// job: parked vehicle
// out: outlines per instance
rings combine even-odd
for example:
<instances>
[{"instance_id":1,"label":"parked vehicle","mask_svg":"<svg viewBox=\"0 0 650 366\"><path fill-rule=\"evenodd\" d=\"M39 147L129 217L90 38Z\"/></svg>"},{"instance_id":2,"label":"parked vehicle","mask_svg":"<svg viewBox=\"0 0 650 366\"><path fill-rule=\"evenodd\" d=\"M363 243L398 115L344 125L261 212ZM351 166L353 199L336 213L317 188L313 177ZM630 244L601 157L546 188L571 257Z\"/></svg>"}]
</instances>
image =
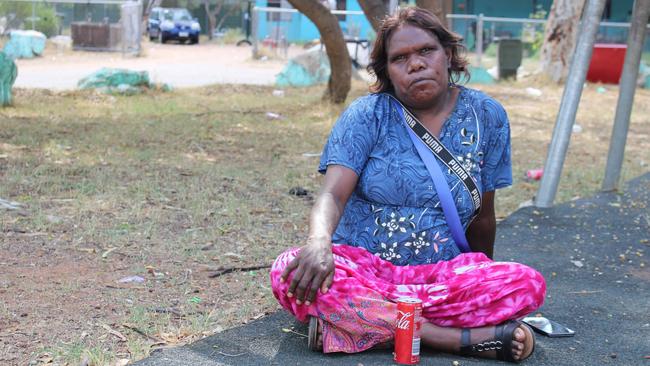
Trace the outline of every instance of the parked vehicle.
<instances>
[{"instance_id":1,"label":"parked vehicle","mask_svg":"<svg viewBox=\"0 0 650 366\"><path fill-rule=\"evenodd\" d=\"M162 43L172 40L177 40L181 42L189 41L192 44L199 43L200 25L196 18L193 18L188 10L183 8L152 8L147 25L147 30L150 40L158 40Z\"/></svg>"}]
</instances>

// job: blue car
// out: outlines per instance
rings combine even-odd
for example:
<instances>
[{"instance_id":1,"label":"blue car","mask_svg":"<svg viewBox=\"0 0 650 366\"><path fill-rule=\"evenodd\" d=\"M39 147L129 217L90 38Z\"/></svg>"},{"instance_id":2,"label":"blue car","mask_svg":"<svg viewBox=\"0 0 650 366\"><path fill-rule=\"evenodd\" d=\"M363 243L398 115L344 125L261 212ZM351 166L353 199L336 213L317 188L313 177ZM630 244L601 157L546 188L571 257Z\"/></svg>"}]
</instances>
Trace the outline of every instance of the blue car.
<instances>
[{"instance_id":1,"label":"blue car","mask_svg":"<svg viewBox=\"0 0 650 366\"><path fill-rule=\"evenodd\" d=\"M147 30L150 40L158 40L162 43L172 40L177 40L181 42L189 41L192 44L197 44L199 41L199 35L201 30L199 22L193 18L188 10L183 8L153 8L149 17L147 26Z\"/></svg>"}]
</instances>

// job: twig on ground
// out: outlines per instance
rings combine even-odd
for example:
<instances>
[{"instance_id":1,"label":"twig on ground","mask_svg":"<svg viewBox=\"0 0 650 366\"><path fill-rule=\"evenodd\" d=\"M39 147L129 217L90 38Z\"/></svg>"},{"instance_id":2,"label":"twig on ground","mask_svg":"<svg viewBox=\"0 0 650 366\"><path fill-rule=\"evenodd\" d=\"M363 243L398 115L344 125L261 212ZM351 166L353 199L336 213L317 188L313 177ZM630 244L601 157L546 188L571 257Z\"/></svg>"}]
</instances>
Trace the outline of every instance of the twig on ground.
<instances>
[{"instance_id":1,"label":"twig on ground","mask_svg":"<svg viewBox=\"0 0 650 366\"><path fill-rule=\"evenodd\" d=\"M282 331L286 333L293 333L306 338L308 337L308 335L300 333L288 328L282 328Z\"/></svg>"},{"instance_id":2,"label":"twig on ground","mask_svg":"<svg viewBox=\"0 0 650 366\"><path fill-rule=\"evenodd\" d=\"M5 199L0 198L0 207L10 210L20 210L24 205L18 202L5 200Z\"/></svg>"},{"instance_id":3,"label":"twig on ground","mask_svg":"<svg viewBox=\"0 0 650 366\"><path fill-rule=\"evenodd\" d=\"M181 317L185 316L185 315L175 308L168 307L166 308L152 308L151 311L158 313L170 313L175 315L179 317Z\"/></svg>"},{"instance_id":4,"label":"twig on ground","mask_svg":"<svg viewBox=\"0 0 650 366\"><path fill-rule=\"evenodd\" d=\"M175 211L188 211L185 209L168 205L163 205L162 207L165 209L167 209Z\"/></svg>"},{"instance_id":5,"label":"twig on ground","mask_svg":"<svg viewBox=\"0 0 650 366\"><path fill-rule=\"evenodd\" d=\"M25 217L29 215L29 214L25 209L25 205L21 203L18 202L5 200L0 198L0 209L5 209L11 211L13 211L19 215Z\"/></svg>"},{"instance_id":6,"label":"twig on ground","mask_svg":"<svg viewBox=\"0 0 650 366\"><path fill-rule=\"evenodd\" d=\"M568 292L568 294L589 294L600 293L604 291L602 290L592 290L594 291L580 290L582 291L578 291Z\"/></svg>"},{"instance_id":7,"label":"twig on ground","mask_svg":"<svg viewBox=\"0 0 650 366\"><path fill-rule=\"evenodd\" d=\"M163 344L167 343L165 341L158 338L150 335L136 327L130 324L124 323L123 322L122 326L135 332L153 341L157 344Z\"/></svg>"},{"instance_id":8,"label":"twig on ground","mask_svg":"<svg viewBox=\"0 0 650 366\"><path fill-rule=\"evenodd\" d=\"M258 114L266 113L266 111L262 110L245 110L225 109L213 109L209 110L192 114L192 116L198 117L201 116L210 114L221 113L230 113L251 114Z\"/></svg>"},{"instance_id":9,"label":"twig on ground","mask_svg":"<svg viewBox=\"0 0 650 366\"><path fill-rule=\"evenodd\" d=\"M109 255L109 254L119 248L115 247L111 247L102 253L101 257L103 258L101 259L106 259Z\"/></svg>"},{"instance_id":10,"label":"twig on ground","mask_svg":"<svg viewBox=\"0 0 650 366\"><path fill-rule=\"evenodd\" d=\"M245 353L234 354L230 354L223 352L220 351L216 353L220 354L224 356L231 357L236 357L241 356L247 354Z\"/></svg>"},{"instance_id":11,"label":"twig on ground","mask_svg":"<svg viewBox=\"0 0 650 366\"><path fill-rule=\"evenodd\" d=\"M105 329L109 333L115 336L124 342L128 340L127 339L123 334L118 331L115 330L108 325L106 324L101 324L101 327Z\"/></svg>"},{"instance_id":12,"label":"twig on ground","mask_svg":"<svg viewBox=\"0 0 650 366\"><path fill-rule=\"evenodd\" d=\"M214 278L227 274L237 271L250 271L269 268L271 267L271 263L267 265L259 265L247 267L228 267L216 269L214 272L209 275L210 278Z\"/></svg>"},{"instance_id":13,"label":"twig on ground","mask_svg":"<svg viewBox=\"0 0 650 366\"><path fill-rule=\"evenodd\" d=\"M132 289L144 290L147 288L144 286L119 286L110 284L106 284L105 287L113 289L134 290Z\"/></svg>"},{"instance_id":14,"label":"twig on ground","mask_svg":"<svg viewBox=\"0 0 650 366\"><path fill-rule=\"evenodd\" d=\"M24 229L20 228L9 228L3 231L6 232L10 232L20 234L25 234L28 232Z\"/></svg>"}]
</instances>

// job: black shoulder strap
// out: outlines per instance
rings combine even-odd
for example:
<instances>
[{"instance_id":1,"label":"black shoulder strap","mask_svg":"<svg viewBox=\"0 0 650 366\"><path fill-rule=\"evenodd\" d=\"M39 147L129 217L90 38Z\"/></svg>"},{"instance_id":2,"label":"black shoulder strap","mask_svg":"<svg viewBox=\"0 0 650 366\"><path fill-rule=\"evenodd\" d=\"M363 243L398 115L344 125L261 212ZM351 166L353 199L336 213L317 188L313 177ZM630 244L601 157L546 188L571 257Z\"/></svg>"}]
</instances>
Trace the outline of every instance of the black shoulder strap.
<instances>
[{"instance_id":1,"label":"black shoulder strap","mask_svg":"<svg viewBox=\"0 0 650 366\"><path fill-rule=\"evenodd\" d=\"M440 160L459 178L465 187L470 193L474 209L473 217L479 214L481 206L481 193L476 183L471 175L446 147L441 143L437 137L428 131L424 125L405 107L396 98L392 97L401 107L407 124L432 152Z\"/></svg>"}]
</instances>

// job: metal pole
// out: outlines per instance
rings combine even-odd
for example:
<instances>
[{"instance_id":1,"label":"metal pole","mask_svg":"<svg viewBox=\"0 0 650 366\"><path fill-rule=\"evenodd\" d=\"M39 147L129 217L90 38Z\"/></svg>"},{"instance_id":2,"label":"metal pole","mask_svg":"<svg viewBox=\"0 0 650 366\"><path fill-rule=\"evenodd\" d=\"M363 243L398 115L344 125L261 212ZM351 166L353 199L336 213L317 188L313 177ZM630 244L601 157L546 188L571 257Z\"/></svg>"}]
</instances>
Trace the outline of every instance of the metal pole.
<instances>
[{"instance_id":1,"label":"metal pole","mask_svg":"<svg viewBox=\"0 0 650 366\"><path fill-rule=\"evenodd\" d=\"M257 7L253 7L252 12L251 20L252 46L253 59L257 59L259 57L258 50L258 20L259 16Z\"/></svg>"},{"instance_id":2,"label":"metal pole","mask_svg":"<svg viewBox=\"0 0 650 366\"><path fill-rule=\"evenodd\" d=\"M32 2L32 14L31 18L32 26L32 30L35 30L36 11L36 3L34 2Z\"/></svg>"},{"instance_id":3,"label":"metal pole","mask_svg":"<svg viewBox=\"0 0 650 366\"><path fill-rule=\"evenodd\" d=\"M619 94L608 156L602 188L605 192L617 189L619 180L629 126L640 62L646 34L645 30L650 14L650 0L636 0L634 6L623 70L620 82Z\"/></svg>"},{"instance_id":4,"label":"metal pole","mask_svg":"<svg viewBox=\"0 0 650 366\"><path fill-rule=\"evenodd\" d=\"M562 169L582 91L593 49L593 46L606 0L587 0L586 7L579 31L579 35L564 91L545 165L544 171L535 203L536 207L550 207L555 197Z\"/></svg>"},{"instance_id":5,"label":"metal pole","mask_svg":"<svg viewBox=\"0 0 650 366\"><path fill-rule=\"evenodd\" d=\"M398 9L399 5L397 0L388 0L387 7L388 7L387 11L389 15L393 15L396 11Z\"/></svg>"},{"instance_id":6,"label":"metal pole","mask_svg":"<svg viewBox=\"0 0 650 366\"><path fill-rule=\"evenodd\" d=\"M476 31L476 48L477 66L479 67L481 66L481 62L483 50L483 28L484 24L483 19L483 15L482 13L478 15Z\"/></svg>"}]
</instances>

